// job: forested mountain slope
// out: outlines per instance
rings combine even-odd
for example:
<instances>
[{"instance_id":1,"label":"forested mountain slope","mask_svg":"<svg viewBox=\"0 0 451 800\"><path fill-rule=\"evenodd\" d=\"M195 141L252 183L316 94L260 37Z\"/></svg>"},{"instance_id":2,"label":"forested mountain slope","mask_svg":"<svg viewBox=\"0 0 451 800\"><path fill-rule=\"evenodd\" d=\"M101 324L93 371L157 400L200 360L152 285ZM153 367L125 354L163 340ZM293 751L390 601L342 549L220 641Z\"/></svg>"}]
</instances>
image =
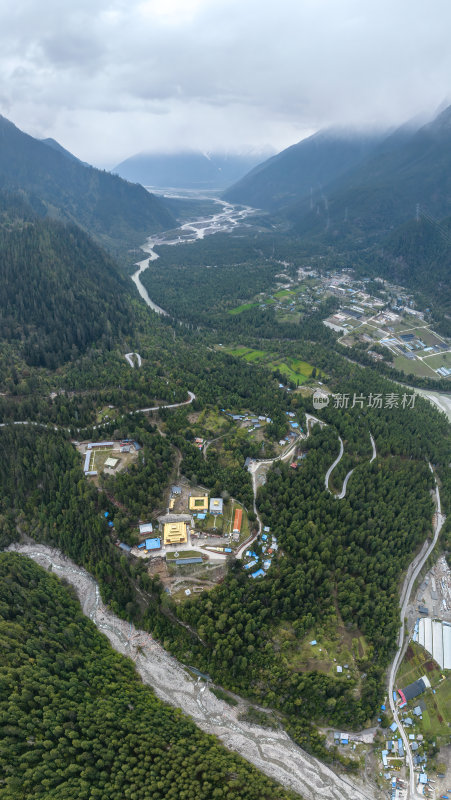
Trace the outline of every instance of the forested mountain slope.
<instances>
[{"instance_id":1,"label":"forested mountain slope","mask_svg":"<svg viewBox=\"0 0 451 800\"><path fill-rule=\"evenodd\" d=\"M200 732L188 719L156 698L152 691L142 685L130 661L114 652L107 641L84 616L71 591L37 565L16 554L0 554L0 710L2 721L0 752L0 794L4 800L33 800L44 797L55 800L87 799L118 800L128 797L138 800L167 800L185 797L200 800L223 797L239 800L294 800L297 795L280 787L239 757L230 753L212 737Z\"/></svg>"},{"instance_id":2,"label":"forested mountain slope","mask_svg":"<svg viewBox=\"0 0 451 800\"><path fill-rule=\"evenodd\" d=\"M323 186L329 183L369 155L381 140L381 135L368 135L330 130L320 132L286 149L256 167L224 193L224 198L232 202L245 203L258 208L273 210L286 206L302 198L321 196Z\"/></svg>"},{"instance_id":3,"label":"forested mountain slope","mask_svg":"<svg viewBox=\"0 0 451 800\"><path fill-rule=\"evenodd\" d=\"M57 149L22 132L4 117L0 117L0 187L23 193L41 214L75 222L109 246L126 242L139 244L153 231L170 228L174 223L174 219L161 200L150 194L141 186L131 184L115 175L85 165Z\"/></svg>"},{"instance_id":4,"label":"forested mountain slope","mask_svg":"<svg viewBox=\"0 0 451 800\"><path fill-rule=\"evenodd\" d=\"M105 347L111 346L112 338L130 331L131 321L127 301L131 296L128 282L120 273L114 261L83 231L75 225L39 218L20 198L0 193L0 339L17 346L28 364L53 368L85 351L88 346L102 339Z\"/></svg>"},{"instance_id":5,"label":"forested mountain slope","mask_svg":"<svg viewBox=\"0 0 451 800\"><path fill-rule=\"evenodd\" d=\"M355 236L365 234L383 235L395 226L414 218L417 202L431 214L440 218L451 214L451 107L448 107L431 122L417 130L404 126L389 137L366 159L315 195L312 210L307 202L300 202L285 210L285 214L301 234L326 234L330 236Z\"/></svg>"},{"instance_id":6,"label":"forested mountain slope","mask_svg":"<svg viewBox=\"0 0 451 800\"><path fill-rule=\"evenodd\" d=\"M421 217L418 221L412 221L395 230L383 245L382 258L377 261L378 274L396 283L410 288L422 297L422 305L431 309L442 333L451 336L451 242L450 238L451 224L450 218L437 223Z\"/></svg>"}]
</instances>

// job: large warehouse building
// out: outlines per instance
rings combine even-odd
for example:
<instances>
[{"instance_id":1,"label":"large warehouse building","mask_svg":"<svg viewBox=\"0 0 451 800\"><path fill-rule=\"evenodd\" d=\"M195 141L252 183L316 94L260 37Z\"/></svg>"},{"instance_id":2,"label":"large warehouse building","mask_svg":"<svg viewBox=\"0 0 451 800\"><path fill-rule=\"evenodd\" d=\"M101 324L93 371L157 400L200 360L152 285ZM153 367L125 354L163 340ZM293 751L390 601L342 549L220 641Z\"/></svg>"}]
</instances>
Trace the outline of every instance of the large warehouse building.
<instances>
[{"instance_id":1,"label":"large warehouse building","mask_svg":"<svg viewBox=\"0 0 451 800\"><path fill-rule=\"evenodd\" d=\"M442 669L451 669L451 625L448 623L427 618L420 618L418 625L418 643L422 646L431 654L433 658Z\"/></svg>"}]
</instances>

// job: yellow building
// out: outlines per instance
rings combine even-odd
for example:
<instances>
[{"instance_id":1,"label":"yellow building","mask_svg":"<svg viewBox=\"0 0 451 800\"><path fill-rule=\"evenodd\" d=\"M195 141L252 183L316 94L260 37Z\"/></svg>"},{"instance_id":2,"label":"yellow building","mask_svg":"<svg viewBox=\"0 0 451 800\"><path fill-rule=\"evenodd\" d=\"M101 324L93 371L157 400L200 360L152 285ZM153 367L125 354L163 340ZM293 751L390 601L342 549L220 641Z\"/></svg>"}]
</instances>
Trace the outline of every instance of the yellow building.
<instances>
[{"instance_id":1,"label":"yellow building","mask_svg":"<svg viewBox=\"0 0 451 800\"><path fill-rule=\"evenodd\" d=\"M163 536L164 540L164 544L183 544L187 542L187 522L169 522L164 524L164 532Z\"/></svg>"},{"instance_id":2,"label":"yellow building","mask_svg":"<svg viewBox=\"0 0 451 800\"><path fill-rule=\"evenodd\" d=\"M204 496L189 496L189 511L208 511L208 495Z\"/></svg>"}]
</instances>

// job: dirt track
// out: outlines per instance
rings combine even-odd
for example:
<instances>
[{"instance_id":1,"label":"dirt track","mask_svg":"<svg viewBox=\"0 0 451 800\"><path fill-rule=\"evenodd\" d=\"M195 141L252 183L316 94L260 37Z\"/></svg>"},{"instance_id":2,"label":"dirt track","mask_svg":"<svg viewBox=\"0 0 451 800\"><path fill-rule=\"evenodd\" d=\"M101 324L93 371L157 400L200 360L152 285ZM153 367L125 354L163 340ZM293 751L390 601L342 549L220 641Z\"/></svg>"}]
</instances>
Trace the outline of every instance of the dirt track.
<instances>
[{"instance_id":1,"label":"dirt track","mask_svg":"<svg viewBox=\"0 0 451 800\"><path fill-rule=\"evenodd\" d=\"M203 682L193 680L180 663L172 657L148 634L135 628L117 617L103 605L96 582L86 571L76 565L56 550L37 544L33 545L12 545L9 549L29 557L71 583L78 593L83 611L107 637L117 651L132 658L143 681L154 689L158 697L172 705L180 708L205 732L216 735L228 748L237 752L266 774L299 793L307 800L373 800L376 796L371 786L359 787L345 776L338 776L329 768L294 744L284 731L272 731L239 721L236 710L214 696Z\"/></svg>"}]
</instances>

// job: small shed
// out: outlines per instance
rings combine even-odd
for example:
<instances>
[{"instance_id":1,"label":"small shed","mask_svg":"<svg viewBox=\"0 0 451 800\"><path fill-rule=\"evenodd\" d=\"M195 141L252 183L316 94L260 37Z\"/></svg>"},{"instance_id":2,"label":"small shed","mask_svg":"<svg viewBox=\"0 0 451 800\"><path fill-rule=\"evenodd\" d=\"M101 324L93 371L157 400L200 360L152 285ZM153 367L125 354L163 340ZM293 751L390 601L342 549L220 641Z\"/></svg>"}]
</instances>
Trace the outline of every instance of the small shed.
<instances>
[{"instance_id":1,"label":"small shed","mask_svg":"<svg viewBox=\"0 0 451 800\"><path fill-rule=\"evenodd\" d=\"M148 534L153 532L153 527L152 523L145 523L139 525L139 531L140 535L148 535Z\"/></svg>"}]
</instances>

